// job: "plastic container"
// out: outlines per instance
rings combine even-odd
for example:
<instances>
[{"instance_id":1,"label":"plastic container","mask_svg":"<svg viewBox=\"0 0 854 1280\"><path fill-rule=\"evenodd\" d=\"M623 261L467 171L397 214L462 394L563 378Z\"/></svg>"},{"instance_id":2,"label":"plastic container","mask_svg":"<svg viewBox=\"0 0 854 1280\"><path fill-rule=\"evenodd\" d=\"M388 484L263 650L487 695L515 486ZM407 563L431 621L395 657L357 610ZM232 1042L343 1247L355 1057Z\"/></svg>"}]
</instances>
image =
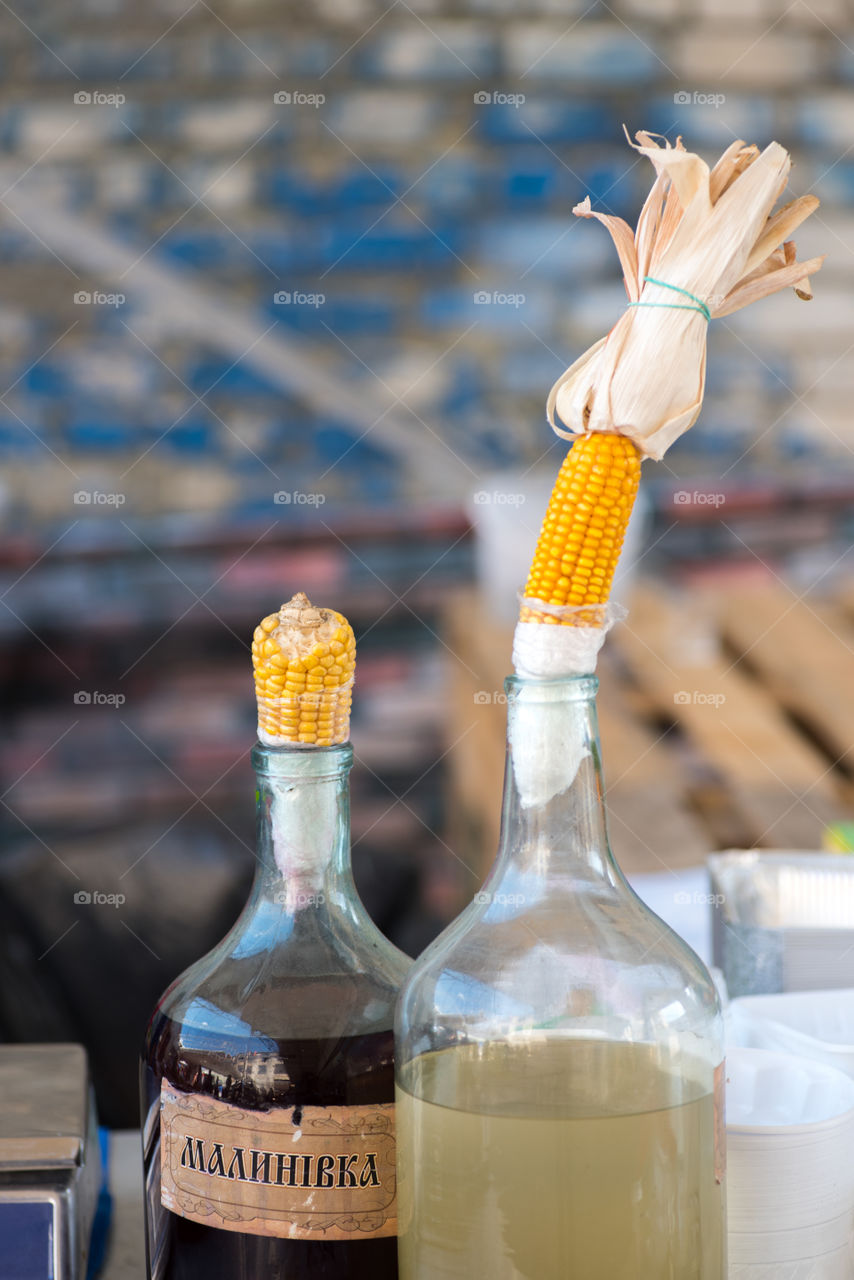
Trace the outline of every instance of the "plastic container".
<instances>
[{"instance_id":1,"label":"plastic container","mask_svg":"<svg viewBox=\"0 0 854 1280\"><path fill-rule=\"evenodd\" d=\"M854 986L854 858L799 851L729 851L711 856L707 861L712 909L713 961L724 972L731 997Z\"/></svg>"},{"instance_id":2,"label":"plastic container","mask_svg":"<svg viewBox=\"0 0 854 1280\"><path fill-rule=\"evenodd\" d=\"M740 1045L798 1055L841 1071L854 1079L854 988L742 997L732 1001L729 1016L731 1020L732 1038Z\"/></svg>"}]
</instances>

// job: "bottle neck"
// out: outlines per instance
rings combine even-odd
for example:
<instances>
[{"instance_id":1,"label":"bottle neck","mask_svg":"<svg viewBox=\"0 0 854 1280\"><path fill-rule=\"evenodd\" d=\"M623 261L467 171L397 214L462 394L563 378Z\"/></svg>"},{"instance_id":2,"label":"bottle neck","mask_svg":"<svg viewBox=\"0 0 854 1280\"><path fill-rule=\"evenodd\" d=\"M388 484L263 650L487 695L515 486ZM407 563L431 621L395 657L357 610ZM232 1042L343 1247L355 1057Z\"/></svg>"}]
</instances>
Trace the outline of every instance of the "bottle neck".
<instances>
[{"instance_id":1,"label":"bottle neck","mask_svg":"<svg viewBox=\"0 0 854 1280\"><path fill-rule=\"evenodd\" d=\"M583 881L615 885L623 881L608 844L595 697L599 682L592 676L545 680L531 680L512 677L507 680L508 733L502 830L498 866L548 881L550 890L576 890Z\"/></svg>"},{"instance_id":2,"label":"bottle neck","mask_svg":"<svg viewBox=\"0 0 854 1280\"><path fill-rule=\"evenodd\" d=\"M273 748L257 744L251 756L256 773L257 854L259 865L252 897L275 902L290 915L322 909L355 896L350 863L349 773L354 755L349 744L324 748Z\"/></svg>"}]
</instances>

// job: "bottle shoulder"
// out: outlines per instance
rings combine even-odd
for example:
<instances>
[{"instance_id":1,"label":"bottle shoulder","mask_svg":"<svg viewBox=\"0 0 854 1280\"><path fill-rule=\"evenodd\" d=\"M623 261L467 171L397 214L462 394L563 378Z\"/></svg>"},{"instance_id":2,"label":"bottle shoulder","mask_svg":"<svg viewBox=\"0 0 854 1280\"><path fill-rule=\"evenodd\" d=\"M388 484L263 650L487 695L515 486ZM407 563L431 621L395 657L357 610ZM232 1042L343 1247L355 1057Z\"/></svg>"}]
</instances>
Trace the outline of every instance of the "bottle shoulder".
<instances>
[{"instance_id":1,"label":"bottle shoulder","mask_svg":"<svg viewBox=\"0 0 854 1280\"><path fill-rule=\"evenodd\" d=\"M666 1039L674 1034L721 1040L721 1013L717 990L702 960L624 884L615 891L550 895L533 902L519 901L519 895L482 893L418 958L406 978L398 1004L397 1025L400 1042L408 1046L435 1028L440 1042L446 1029L453 1040L477 1027L477 1035L500 1034L500 1029L551 1026L588 1029L593 1034L640 1039Z\"/></svg>"},{"instance_id":2,"label":"bottle shoulder","mask_svg":"<svg viewBox=\"0 0 854 1280\"><path fill-rule=\"evenodd\" d=\"M256 1035L260 1037L319 1037L390 1028L396 997L411 962L369 922L368 929L357 919L330 919L304 912L302 918L271 917L265 929L256 912L251 928L236 926L216 947L191 965L164 992L149 1025L149 1034L160 1016L209 1032L212 1022L222 1034Z\"/></svg>"},{"instance_id":3,"label":"bottle shoulder","mask_svg":"<svg viewBox=\"0 0 854 1280\"><path fill-rule=\"evenodd\" d=\"M447 969L484 976L501 973L527 963L535 954L543 965L572 972L591 964L637 968L652 979L655 972L668 981L686 981L714 987L706 967L694 951L623 882L573 887L572 891L549 889L530 897L522 893L483 891L443 930L412 964L406 979L407 990L432 973Z\"/></svg>"}]
</instances>

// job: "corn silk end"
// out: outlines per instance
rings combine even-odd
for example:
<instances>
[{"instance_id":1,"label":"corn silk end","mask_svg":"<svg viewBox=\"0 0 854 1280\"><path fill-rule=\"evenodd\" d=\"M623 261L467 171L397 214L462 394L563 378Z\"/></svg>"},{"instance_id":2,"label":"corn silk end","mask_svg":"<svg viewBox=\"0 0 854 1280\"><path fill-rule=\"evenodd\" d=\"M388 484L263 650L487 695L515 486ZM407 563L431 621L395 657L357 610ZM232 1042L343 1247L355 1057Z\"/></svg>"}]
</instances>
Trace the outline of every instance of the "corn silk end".
<instances>
[{"instance_id":1,"label":"corn silk end","mask_svg":"<svg viewBox=\"0 0 854 1280\"><path fill-rule=\"evenodd\" d=\"M510 751L516 787L523 807L543 806L570 787L589 751L585 715L580 714L580 703L562 699L544 700L542 688L521 686L516 696L510 739ZM517 675L528 680L550 680L594 674L599 651L610 628L627 615L625 608L615 603L578 606L555 606L539 600L522 597L520 606L552 618L554 622L519 621L514 634L513 663Z\"/></svg>"}]
</instances>

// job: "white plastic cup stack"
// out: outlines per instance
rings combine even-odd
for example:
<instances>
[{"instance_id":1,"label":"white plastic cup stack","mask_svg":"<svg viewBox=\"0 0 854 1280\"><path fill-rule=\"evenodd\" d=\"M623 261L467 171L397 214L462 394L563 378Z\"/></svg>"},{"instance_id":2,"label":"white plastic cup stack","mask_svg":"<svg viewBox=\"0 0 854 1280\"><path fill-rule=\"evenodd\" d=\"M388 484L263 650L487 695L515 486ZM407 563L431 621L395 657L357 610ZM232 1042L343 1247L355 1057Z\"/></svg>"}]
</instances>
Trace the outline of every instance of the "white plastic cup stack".
<instances>
[{"instance_id":1,"label":"white plastic cup stack","mask_svg":"<svg viewBox=\"0 0 854 1280\"><path fill-rule=\"evenodd\" d=\"M728 1042L750 1047L778 1051L812 1059L834 1067L854 1078L854 989L837 989L791 992L738 998L728 1007Z\"/></svg>"},{"instance_id":2,"label":"white plastic cup stack","mask_svg":"<svg viewBox=\"0 0 854 1280\"><path fill-rule=\"evenodd\" d=\"M854 1080L830 1066L786 1054L757 1049L731 1048L727 1057L727 1191L729 1278L737 1280L853 1280L854 1263Z\"/></svg>"}]
</instances>

